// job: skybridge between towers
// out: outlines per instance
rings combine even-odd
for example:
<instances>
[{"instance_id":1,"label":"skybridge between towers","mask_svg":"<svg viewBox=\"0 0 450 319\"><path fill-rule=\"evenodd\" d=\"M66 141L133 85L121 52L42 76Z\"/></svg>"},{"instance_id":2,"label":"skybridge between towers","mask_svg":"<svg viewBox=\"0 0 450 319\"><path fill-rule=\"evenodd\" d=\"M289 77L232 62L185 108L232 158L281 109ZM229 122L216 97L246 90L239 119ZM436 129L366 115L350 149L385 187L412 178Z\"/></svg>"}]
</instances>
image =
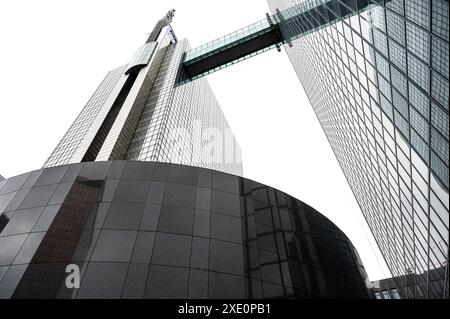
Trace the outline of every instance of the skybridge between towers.
<instances>
[{"instance_id":1,"label":"skybridge between towers","mask_svg":"<svg viewBox=\"0 0 450 319\"><path fill-rule=\"evenodd\" d=\"M274 48L280 49L283 44L290 45L292 40L332 24L341 19L345 19L381 4L384 0L332 0L328 1L318 0L308 0L282 11L277 10L274 15L266 14L266 18L186 52L183 62L183 75L180 80L193 80L227 67Z\"/></svg>"}]
</instances>

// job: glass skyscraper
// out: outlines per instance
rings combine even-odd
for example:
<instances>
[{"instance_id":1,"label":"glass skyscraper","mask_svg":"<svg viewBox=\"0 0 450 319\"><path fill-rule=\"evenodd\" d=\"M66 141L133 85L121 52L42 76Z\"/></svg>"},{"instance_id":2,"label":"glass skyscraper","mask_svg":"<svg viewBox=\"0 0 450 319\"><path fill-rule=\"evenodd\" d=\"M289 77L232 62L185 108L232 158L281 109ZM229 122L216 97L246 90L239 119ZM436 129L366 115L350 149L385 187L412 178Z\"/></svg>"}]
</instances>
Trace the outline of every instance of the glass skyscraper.
<instances>
[{"instance_id":1,"label":"glass skyscraper","mask_svg":"<svg viewBox=\"0 0 450 319\"><path fill-rule=\"evenodd\" d=\"M173 11L158 22L144 45L138 49L128 64L110 71L41 169L0 182L0 295L7 298L50 297L76 298L97 297L113 292L110 297L126 297L128 285L139 292L138 298L235 297L367 297L362 281L366 276L359 258L346 237L329 222L307 205L262 184L226 174L242 175L240 150L211 90L203 76L273 48L284 46L391 272L394 277L373 285L373 292L395 298L448 298L449 188L449 15L448 0L407 1L403 0L268 0L271 13L265 19L192 50L186 40L178 40L170 26ZM79 294L63 286L64 266L75 261L85 273Z\"/></svg>"},{"instance_id":2,"label":"glass skyscraper","mask_svg":"<svg viewBox=\"0 0 450 319\"><path fill-rule=\"evenodd\" d=\"M442 298L443 286L448 284L449 200L449 140L449 2L442 0L426 0L362 1L328 1L269 0L270 10L279 23L284 41L284 46L355 196L393 275L400 280L408 274L426 274L414 277L414 283L398 283L404 297L423 298Z\"/></svg>"},{"instance_id":3,"label":"glass skyscraper","mask_svg":"<svg viewBox=\"0 0 450 319\"><path fill-rule=\"evenodd\" d=\"M238 176L242 174L239 148L205 78L191 81L181 63L189 46L186 40L177 40L169 24L170 15L159 21L145 44L137 51L128 64L115 69L108 74L47 161L44 168L16 176L0 182L0 299L47 298L190 298L369 298L366 272L357 252L348 238L331 221L303 202L269 186Z\"/></svg>"},{"instance_id":4,"label":"glass skyscraper","mask_svg":"<svg viewBox=\"0 0 450 319\"><path fill-rule=\"evenodd\" d=\"M241 151L237 143L206 79L181 83L183 76L180 66L184 53L190 49L187 39L178 40L170 25L171 15L158 22L144 45L137 50L130 62L109 72L43 166L48 167L86 161L124 160L157 161L192 165L242 175Z\"/></svg>"}]
</instances>

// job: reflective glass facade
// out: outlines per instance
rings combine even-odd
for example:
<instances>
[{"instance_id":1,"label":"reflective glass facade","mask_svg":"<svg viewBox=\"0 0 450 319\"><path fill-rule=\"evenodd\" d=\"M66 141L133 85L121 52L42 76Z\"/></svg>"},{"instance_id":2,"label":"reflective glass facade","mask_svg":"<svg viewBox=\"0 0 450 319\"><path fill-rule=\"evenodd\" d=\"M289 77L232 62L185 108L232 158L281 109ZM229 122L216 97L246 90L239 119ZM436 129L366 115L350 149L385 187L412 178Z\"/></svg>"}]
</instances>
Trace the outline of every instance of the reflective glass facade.
<instances>
[{"instance_id":1,"label":"reflective glass facade","mask_svg":"<svg viewBox=\"0 0 450 319\"><path fill-rule=\"evenodd\" d=\"M365 270L352 243L331 221L304 203L276 189L241 177L203 168L156 162L130 161L109 161L80 163L41 169L7 179L0 187L0 298L224 298L368 298ZM67 287L67 265L79 266L80 287Z\"/></svg>"},{"instance_id":2,"label":"reflective glass facade","mask_svg":"<svg viewBox=\"0 0 450 319\"><path fill-rule=\"evenodd\" d=\"M157 45L157 42L149 42L140 47L136 53L135 53L127 67L127 69L126 73L127 73L131 72L131 68L139 66L144 66L148 65Z\"/></svg>"},{"instance_id":3,"label":"reflective glass facade","mask_svg":"<svg viewBox=\"0 0 450 319\"><path fill-rule=\"evenodd\" d=\"M426 274L414 277L414 285L399 284L400 295L412 298L442 298L444 281L448 279L449 206L448 184L449 180L449 90L449 2L444 0L344 1L323 1L269 0L271 14L276 14L285 42L284 46L302 84L392 273L400 282L405 274ZM444 267L445 271L430 271ZM413 289L401 289L406 286Z\"/></svg>"},{"instance_id":4,"label":"reflective glass facade","mask_svg":"<svg viewBox=\"0 0 450 319\"><path fill-rule=\"evenodd\" d=\"M242 175L241 152L216 99L206 79L202 79L180 83L179 79L180 75L179 70L184 53L189 50L189 43L185 40L180 40L176 46L169 46L161 57L160 68L144 107L132 139L127 151L125 158L131 160L143 160L180 163L209 168L231 173ZM209 145L204 145L210 137ZM214 150L214 154L208 153L209 150Z\"/></svg>"},{"instance_id":5,"label":"reflective glass facade","mask_svg":"<svg viewBox=\"0 0 450 319\"><path fill-rule=\"evenodd\" d=\"M83 139L89 131L89 128L94 124L95 120L99 114L102 115L101 111L113 90L116 85L118 85L120 79L126 70L126 66L122 66L109 72L104 79L73 123L49 157L43 167L55 166L65 164L72 162L71 160Z\"/></svg>"},{"instance_id":6,"label":"reflective glass facade","mask_svg":"<svg viewBox=\"0 0 450 319\"><path fill-rule=\"evenodd\" d=\"M214 169L242 176L242 162L240 149L206 79L184 82L181 86L179 79L182 75L180 69L184 54L190 49L187 40L178 40L170 26L163 18L156 26L151 40L137 50L128 64L109 72L104 80L48 159L43 167L90 161L120 160L124 159L178 163Z\"/></svg>"},{"instance_id":7,"label":"reflective glass facade","mask_svg":"<svg viewBox=\"0 0 450 319\"><path fill-rule=\"evenodd\" d=\"M436 291L437 298L448 299L448 288L445 290L445 273L447 270L444 266L429 271L433 273L428 275L428 271L418 275L416 274L410 273L399 278L387 278L372 282L368 286L372 298L381 299L402 299L400 295L400 291L402 291L404 296L407 291L406 295L411 294L417 289L417 283L425 280L440 281L440 283L433 283L435 288L440 290ZM417 277L424 277L422 278L415 278Z\"/></svg>"}]
</instances>

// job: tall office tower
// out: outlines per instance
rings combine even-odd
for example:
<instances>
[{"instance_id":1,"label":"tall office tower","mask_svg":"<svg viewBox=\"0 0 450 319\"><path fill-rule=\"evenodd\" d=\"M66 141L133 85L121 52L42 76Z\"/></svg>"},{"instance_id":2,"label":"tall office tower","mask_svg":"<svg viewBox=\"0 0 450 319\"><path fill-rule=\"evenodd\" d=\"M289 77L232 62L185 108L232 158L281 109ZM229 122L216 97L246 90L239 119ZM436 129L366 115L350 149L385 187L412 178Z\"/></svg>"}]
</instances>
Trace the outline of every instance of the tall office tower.
<instances>
[{"instance_id":1,"label":"tall office tower","mask_svg":"<svg viewBox=\"0 0 450 319\"><path fill-rule=\"evenodd\" d=\"M442 290L438 292L438 296L441 296L441 298L448 299L448 290L449 289L445 290L445 277L442 276L442 274L430 275L429 276L428 271L420 274L416 274L410 273L402 277L404 278L386 278L379 280L374 281L369 284L368 285L371 296L377 299L399 299L400 297L399 292L398 294L399 289L405 290L406 289L416 289L411 287L416 286L417 279L414 277L419 276L424 278L418 280L438 280L443 282L435 285L436 288L441 288ZM432 272L438 272L443 273L446 271L442 267L429 270ZM399 284L404 285L404 284L409 285L406 287L398 286Z\"/></svg>"},{"instance_id":2,"label":"tall office tower","mask_svg":"<svg viewBox=\"0 0 450 319\"><path fill-rule=\"evenodd\" d=\"M448 0L408 1L268 0L274 15L190 51L187 41L178 41L169 25L173 12L158 22L150 37L128 64L110 72L45 164L45 168L10 178L0 184L0 298L60 297L65 298L109 297L167 298L206 297L368 297L364 285L365 272L350 242L332 223L303 203L270 187L222 172L241 173L239 150L229 153L235 142L203 76L272 48L284 46L392 273L401 298L448 298L448 245L449 223L448 170L448 97L449 59ZM66 265L80 267L81 288L73 290L64 283ZM186 163L190 166L160 162Z\"/></svg>"},{"instance_id":3,"label":"tall office tower","mask_svg":"<svg viewBox=\"0 0 450 319\"><path fill-rule=\"evenodd\" d=\"M148 40L128 64L110 72L50 157L44 168L12 177L0 183L0 298L331 298L367 298L366 273L356 250L348 238L332 222L308 205L274 188L225 172L242 173L239 158L229 156L235 142L228 129L228 125L205 80L190 81L187 69L180 67L189 44L184 40L178 42L169 25L170 15L158 22Z\"/></svg>"},{"instance_id":4,"label":"tall office tower","mask_svg":"<svg viewBox=\"0 0 450 319\"><path fill-rule=\"evenodd\" d=\"M192 165L242 175L241 152L237 143L206 79L180 84L183 75L180 70L183 54L190 48L186 39L178 41L170 25L175 10L171 10L166 17L159 21L143 46L138 49L129 63L110 71L100 85L45 163L44 167L89 161L122 160L157 161Z\"/></svg>"},{"instance_id":5,"label":"tall office tower","mask_svg":"<svg viewBox=\"0 0 450 319\"><path fill-rule=\"evenodd\" d=\"M398 283L403 298L441 298L448 295L448 260L449 226L449 140L449 2L444 0L420 0L322 1L268 0L270 8L278 22L285 48L366 219L373 233L391 272L399 280L414 273L414 283Z\"/></svg>"}]
</instances>

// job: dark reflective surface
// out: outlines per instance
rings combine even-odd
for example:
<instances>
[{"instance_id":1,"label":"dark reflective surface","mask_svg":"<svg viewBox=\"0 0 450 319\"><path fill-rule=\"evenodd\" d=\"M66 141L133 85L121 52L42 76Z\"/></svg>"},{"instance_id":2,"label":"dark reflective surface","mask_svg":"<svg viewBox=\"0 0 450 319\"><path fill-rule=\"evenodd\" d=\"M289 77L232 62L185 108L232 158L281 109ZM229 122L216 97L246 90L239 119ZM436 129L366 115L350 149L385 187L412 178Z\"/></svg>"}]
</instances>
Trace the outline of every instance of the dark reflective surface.
<instances>
[{"instance_id":1,"label":"dark reflective surface","mask_svg":"<svg viewBox=\"0 0 450 319\"><path fill-rule=\"evenodd\" d=\"M388 0L354 1L338 0L316 1L268 0L270 11L276 18L284 40L284 47L331 145L390 271L396 280L400 296L408 298L448 298L449 203L449 0ZM448 269L442 275L436 269ZM408 279L412 273L414 278L412 282Z\"/></svg>"},{"instance_id":2,"label":"dark reflective surface","mask_svg":"<svg viewBox=\"0 0 450 319\"><path fill-rule=\"evenodd\" d=\"M70 165L37 171L7 180L1 191L2 207L0 237L0 298L15 298L367 298L364 270L350 241L333 223L304 203L270 187L237 176L187 166L157 163L115 161ZM81 288L67 289L65 267L70 264L80 267ZM15 209L5 210L13 201Z\"/></svg>"}]
</instances>

